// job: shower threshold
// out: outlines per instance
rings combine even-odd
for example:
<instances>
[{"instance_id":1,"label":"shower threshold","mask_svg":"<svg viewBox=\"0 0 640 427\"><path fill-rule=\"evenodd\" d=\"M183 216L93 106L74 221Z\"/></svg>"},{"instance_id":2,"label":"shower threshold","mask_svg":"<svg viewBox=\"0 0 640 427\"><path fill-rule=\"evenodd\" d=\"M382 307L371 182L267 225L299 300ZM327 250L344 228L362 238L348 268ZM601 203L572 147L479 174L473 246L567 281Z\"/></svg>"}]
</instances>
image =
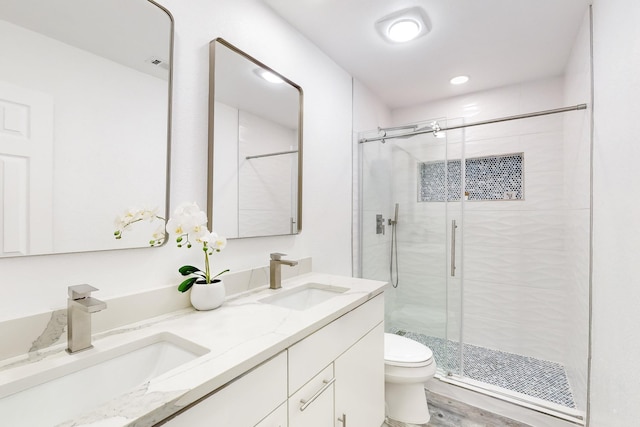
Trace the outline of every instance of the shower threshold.
<instances>
[{"instance_id":1,"label":"shower threshold","mask_svg":"<svg viewBox=\"0 0 640 427\"><path fill-rule=\"evenodd\" d=\"M573 410L577 409L564 367L557 363L468 344L463 344L463 368L462 377L541 400ZM404 330L395 329L390 332L405 336L428 346L432 351L437 365L445 372L460 373L460 361L459 357L460 343L455 341Z\"/></svg>"}]
</instances>

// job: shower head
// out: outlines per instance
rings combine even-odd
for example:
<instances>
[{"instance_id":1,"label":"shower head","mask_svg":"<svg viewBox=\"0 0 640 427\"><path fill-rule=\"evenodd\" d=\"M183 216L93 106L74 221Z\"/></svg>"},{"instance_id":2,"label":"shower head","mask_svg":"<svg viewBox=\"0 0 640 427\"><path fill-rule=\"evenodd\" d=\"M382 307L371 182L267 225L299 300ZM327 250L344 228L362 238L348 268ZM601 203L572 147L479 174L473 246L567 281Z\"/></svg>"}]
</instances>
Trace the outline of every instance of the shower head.
<instances>
[{"instance_id":1,"label":"shower head","mask_svg":"<svg viewBox=\"0 0 640 427\"><path fill-rule=\"evenodd\" d=\"M389 219L389 225L395 226L397 224L398 220L399 203L396 203L395 206L395 212L394 217L393 219Z\"/></svg>"}]
</instances>

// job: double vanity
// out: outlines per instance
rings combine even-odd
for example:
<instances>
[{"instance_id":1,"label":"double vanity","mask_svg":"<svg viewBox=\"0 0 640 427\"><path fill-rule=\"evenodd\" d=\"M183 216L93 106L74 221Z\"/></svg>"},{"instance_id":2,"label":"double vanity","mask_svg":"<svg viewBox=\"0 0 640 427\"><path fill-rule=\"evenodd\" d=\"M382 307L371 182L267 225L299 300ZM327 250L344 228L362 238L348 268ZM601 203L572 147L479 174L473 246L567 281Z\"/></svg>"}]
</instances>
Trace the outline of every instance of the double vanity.
<instances>
[{"instance_id":1,"label":"double vanity","mask_svg":"<svg viewBox=\"0 0 640 427\"><path fill-rule=\"evenodd\" d=\"M383 282L314 273L307 273L282 282L282 289L273 290L264 286L228 297L224 305L217 310L202 312L186 309L94 334L92 349L72 354L65 353L65 343L57 344L38 357L9 359L0 366L0 410L5 424L15 426L190 426L284 427L345 426L380 426L384 420L384 405Z\"/></svg>"}]
</instances>

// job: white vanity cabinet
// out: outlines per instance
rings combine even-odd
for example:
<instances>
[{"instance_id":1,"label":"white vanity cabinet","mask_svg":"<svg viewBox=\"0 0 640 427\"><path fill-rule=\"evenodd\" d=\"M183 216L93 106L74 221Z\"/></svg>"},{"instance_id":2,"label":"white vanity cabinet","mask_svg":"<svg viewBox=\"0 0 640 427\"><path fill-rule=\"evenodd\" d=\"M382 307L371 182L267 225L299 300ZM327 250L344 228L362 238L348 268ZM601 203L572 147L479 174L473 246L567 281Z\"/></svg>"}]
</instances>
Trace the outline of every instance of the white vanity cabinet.
<instances>
[{"instance_id":1,"label":"white vanity cabinet","mask_svg":"<svg viewBox=\"0 0 640 427\"><path fill-rule=\"evenodd\" d=\"M383 296L379 295L356 309L348 313L289 348L289 427L368 427L381 425L384 420L384 369Z\"/></svg>"},{"instance_id":2,"label":"white vanity cabinet","mask_svg":"<svg viewBox=\"0 0 640 427\"><path fill-rule=\"evenodd\" d=\"M282 407L283 403L286 412L287 389L287 359L285 350L273 358L267 361L245 374L235 379L210 395L164 423L158 424L167 427L211 427L215 426L226 427L287 427L286 413L282 417Z\"/></svg>"},{"instance_id":3,"label":"white vanity cabinet","mask_svg":"<svg viewBox=\"0 0 640 427\"><path fill-rule=\"evenodd\" d=\"M376 427L384 422L384 335L383 331L384 297L380 294L358 307L299 341L278 355L231 382L162 424L169 427Z\"/></svg>"}]
</instances>

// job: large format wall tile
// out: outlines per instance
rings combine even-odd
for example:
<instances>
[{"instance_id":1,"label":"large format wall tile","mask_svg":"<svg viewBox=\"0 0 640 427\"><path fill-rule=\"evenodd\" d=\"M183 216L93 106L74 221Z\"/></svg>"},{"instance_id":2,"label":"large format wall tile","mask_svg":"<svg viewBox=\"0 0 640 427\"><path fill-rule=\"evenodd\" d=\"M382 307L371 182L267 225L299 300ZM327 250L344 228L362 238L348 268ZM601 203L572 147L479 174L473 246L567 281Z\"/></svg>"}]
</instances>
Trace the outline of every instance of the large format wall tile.
<instances>
[{"instance_id":1,"label":"large format wall tile","mask_svg":"<svg viewBox=\"0 0 640 427\"><path fill-rule=\"evenodd\" d=\"M474 211L465 214L463 222L463 239L465 247L478 247L491 248L495 247L510 248L551 249L559 252L565 247L564 228L566 215L564 211L553 210L545 211L496 211Z\"/></svg>"}]
</instances>

